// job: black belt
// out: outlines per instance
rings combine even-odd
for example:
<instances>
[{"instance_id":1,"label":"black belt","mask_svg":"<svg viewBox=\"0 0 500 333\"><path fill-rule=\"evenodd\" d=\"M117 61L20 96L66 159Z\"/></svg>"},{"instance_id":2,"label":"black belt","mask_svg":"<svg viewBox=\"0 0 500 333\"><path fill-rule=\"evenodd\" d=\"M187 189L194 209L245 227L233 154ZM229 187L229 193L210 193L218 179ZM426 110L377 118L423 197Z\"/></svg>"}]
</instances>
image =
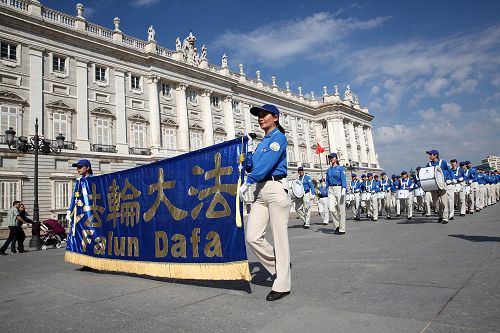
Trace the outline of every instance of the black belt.
<instances>
[{"instance_id":1,"label":"black belt","mask_svg":"<svg viewBox=\"0 0 500 333\"><path fill-rule=\"evenodd\" d=\"M286 175L278 175L276 176L272 176L266 177L259 182L271 181L272 180L277 181L283 179L287 177Z\"/></svg>"},{"instance_id":2,"label":"black belt","mask_svg":"<svg viewBox=\"0 0 500 333\"><path fill-rule=\"evenodd\" d=\"M324 198L329 196L319 196L319 198Z\"/></svg>"}]
</instances>

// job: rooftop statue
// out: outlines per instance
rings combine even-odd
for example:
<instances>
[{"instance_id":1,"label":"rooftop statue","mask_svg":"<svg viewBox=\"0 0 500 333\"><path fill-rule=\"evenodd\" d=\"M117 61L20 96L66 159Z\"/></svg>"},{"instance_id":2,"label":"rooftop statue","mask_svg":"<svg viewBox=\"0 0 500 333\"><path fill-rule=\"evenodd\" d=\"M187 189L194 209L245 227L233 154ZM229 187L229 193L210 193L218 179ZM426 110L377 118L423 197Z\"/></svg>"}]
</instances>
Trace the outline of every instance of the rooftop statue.
<instances>
[{"instance_id":1,"label":"rooftop statue","mask_svg":"<svg viewBox=\"0 0 500 333\"><path fill-rule=\"evenodd\" d=\"M155 39L155 31L152 25L151 25L148 30L148 41L154 41Z\"/></svg>"},{"instance_id":2,"label":"rooftop statue","mask_svg":"<svg viewBox=\"0 0 500 333\"><path fill-rule=\"evenodd\" d=\"M181 51L182 47L182 45L179 37L178 36L175 43L176 49L176 51Z\"/></svg>"}]
</instances>

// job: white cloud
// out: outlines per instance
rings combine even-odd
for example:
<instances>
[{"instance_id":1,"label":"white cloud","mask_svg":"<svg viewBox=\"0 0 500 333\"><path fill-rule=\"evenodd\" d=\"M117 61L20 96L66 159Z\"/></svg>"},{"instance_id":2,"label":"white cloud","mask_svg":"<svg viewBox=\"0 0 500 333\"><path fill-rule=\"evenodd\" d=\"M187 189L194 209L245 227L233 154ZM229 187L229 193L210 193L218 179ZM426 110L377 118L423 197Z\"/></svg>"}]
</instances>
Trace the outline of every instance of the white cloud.
<instances>
[{"instance_id":1,"label":"white cloud","mask_svg":"<svg viewBox=\"0 0 500 333\"><path fill-rule=\"evenodd\" d=\"M461 106L456 103L445 103L441 105L442 111L447 114L452 116L457 117L461 115Z\"/></svg>"},{"instance_id":2,"label":"white cloud","mask_svg":"<svg viewBox=\"0 0 500 333\"><path fill-rule=\"evenodd\" d=\"M228 52L237 62L248 63L261 63L272 64L276 66L283 65L292 61L296 61L298 56L314 57L323 51L329 51L337 42L344 39L353 32L363 30L373 29L387 21L390 17L378 17L364 21L352 18L342 19L336 18L334 14L326 12L319 12L305 18L278 22L261 26L249 32L227 32L216 38L214 46Z\"/></svg>"},{"instance_id":3,"label":"white cloud","mask_svg":"<svg viewBox=\"0 0 500 333\"><path fill-rule=\"evenodd\" d=\"M160 2L160 0L132 0L131 3L133 6L140 7L147 7L161 3Z\"/></svg>"}]
</instances>

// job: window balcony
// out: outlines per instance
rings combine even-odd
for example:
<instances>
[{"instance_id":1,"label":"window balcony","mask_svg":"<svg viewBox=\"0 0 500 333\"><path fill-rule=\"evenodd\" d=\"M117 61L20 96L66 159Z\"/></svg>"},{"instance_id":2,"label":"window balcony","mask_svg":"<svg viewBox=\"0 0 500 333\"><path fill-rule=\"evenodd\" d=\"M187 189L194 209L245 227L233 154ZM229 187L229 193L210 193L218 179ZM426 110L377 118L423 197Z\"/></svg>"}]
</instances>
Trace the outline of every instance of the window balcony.
<instances>
[{"instance_id":1,"label":"window balcony","mask_svg":"<svg viewBox=\"0 0 500 333\"><path fill-rule=\"evenodd\" d=\"M62 149L71 150L76 150L75 144L74 142L64 141L64 143L62 147ZM52 146L57 147L57 140L49 140Z\"/></svg>"},{"instance_id":2,"label":"window balcony","mask_svg":"<svg viewBox=\"0 0 500 333\"><path fill-rule=\"evenodd\" d=\"M6 135L0 135L0 144L7 144L6 137Z\"/></svg>"},{"instance_id":3,"label":"window balcony","mask_svg":"<svg viewBox=\"0 0 500 333\"><path fill-rule=\"evenodd\" d=\"M151 155L151 149L147 148L133 147L129 147L129 154L138 155Z\"/></svg>"},{"instance_id":4,"label":"window balcony","mask_svg":"<svg viewBox=\"0 0 500 333\"><path fill-rule=\"evenodd\" d=\"M310 164L308 163L304 163L301 165L305 168L310 168Z\"/></svg>"},{"instance_id":5,"label":"window balcony","mask_svg":"<svg viewBox=\"0 0 500 333\"><path fill-rule=\"evenodd\" d=\"M298 165L298 163L296 162L288 162L288 166L293 167L297 167Z\"/></svg>"},{"instance_id":6,"label":"window balcony","mask_svg":"<svg viewBox=\"0 0 500 333\"><path fill-rule=\"evenodd\" d=\"M319 169L320 169L321 165L319 164L314 164L314 168Z\"/></svg>"},{"instance_id":7,"label":"window balcony","mask_svg":"<svg viewBox=\"0 0 500 333\"><path fill-rule=\"evenodd\" d=\"M96 152L102 152L113 153L117 153L116 146L112 145L95 144L91 144L91 151Z\"/></svg>"}]
</instances>

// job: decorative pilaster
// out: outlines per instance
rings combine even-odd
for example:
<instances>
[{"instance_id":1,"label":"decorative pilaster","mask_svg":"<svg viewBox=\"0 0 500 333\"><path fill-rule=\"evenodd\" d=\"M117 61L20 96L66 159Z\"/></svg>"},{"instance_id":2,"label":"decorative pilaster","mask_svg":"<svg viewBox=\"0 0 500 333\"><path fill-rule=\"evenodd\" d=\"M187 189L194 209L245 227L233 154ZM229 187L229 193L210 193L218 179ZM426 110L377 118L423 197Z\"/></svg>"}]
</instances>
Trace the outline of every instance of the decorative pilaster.
<instances>
[{"instance_id":1,"label":"decorative pilaster","mask_svg":"<svg viewBox=\"0 0 500 333\"><path fill-rule=\"evenodd\" d=\"M213 125L212 119L211 100L210 101L211 91L207 89L202 92L200 99L200 102L202 110L202 115L204 131L203 133L204 139L204 146L210 146L214 144Z\"/></svg>"},{"instance_id":2,"label":"decorative pilaster","mask_svg":"<svg viewBox=\"0 0 500 333\"><path fill-rule=\"evenodd\" d=\"M368 154L370 167L372 167L372 165L376 165L378 168L378 164L374 146L373 138L372 134L371 127L367 126L365 131L368 144L369 153Z\"/></svg>"},{"instance_id":3,"label":"decorative pilaster","mask_svg":"<svg viewBox=\"0 0 500 333\"><path fill-rule=\"evenodd\" d=\"M227 140L230 140L235 138L235 130L233 113L232 108L232 97L230 96L226 96L223 101L223 109L226 129L227 135Z\"/></svg>"},{"instance_id":4,"label":"decorative pilaster","mask_svg":"<svg viewBox=\"0 0 500 333\"><path fill-rule=\"evenodd\" d=\"M336 148L339 155L339 161L341 164L345 164L348 160L348 156L346 143L345 138L345 133L343 123L343 117L336 117L338 118L334 118L334 125L335 141L337 145Z\"/></svg>"},{"instance_id":5,"label":"decorative pilaster","mask_svg":"<svg viewBox=\"0 0 500 333\"><path fill-rule=\"evenodd\" d=\"M128 135L126 113L125 81L125 71L122 71L115 68L114 74L115 72L116 102L116 116L117 138L116 142L117 152L120 154L128 154Z\"/></svg>"},{"instance_id":6,"label":"decorative pilaster","mask_svg":"<svg viewBox=\"0 0 500 333\"><path fill-rule=\"evenodd\" d=\"M304 126L306 146L307 161L303 161L309 163L313 161L312 153L311 148L311 144L309 126L310 126L309 123L311 123L307 120L304 120Z\"/></svg>"},{"instance_id":7,"label":"decorative pilaster","mask_svg":"<svg viewBox=\"0 0 500 333\"><path fill-rule=\"evenodd\" d=\"M363 126L362 124L357 124L356 127L356 131L358 135L358 139L360 146L360 154L359 159L360 157L360 163L364 164L362 163L368 164L368 157L366 151L366 145L364 133Z\"/></svg>"},{"instance_id":8,"label":"decorative pilaster","mask_svg":"<svg viewBox=\"0 0 500 333\"><path fill-rule=\"evenodd\" d=\"M30 108L29 125L28 130L30 135L34 135L36 117L41 125L41 134L44 134L43 105L43 50L30 46L29 52L30 66L30 87L29 94L30 98L29 102Z\"/></svg>"},{"instance_id":9,"label":"decorative pilaster","mask_svg":"<svg viewBox=\"0 0 500 333\"><path fill-rule=\"evenodd\" d=\"M151 148L153 153L158 153L161 148L161 132L160 121L159 102L159 98L158 83L159 79L156 75L151 75L148 79L149 103L150 119Z\"/></svg>"},{"instance_id":10,"label":"decorative pilaster","mask_svg":"<svg viewBox=\"0 0 500 333\"><path fill-rule=\"evenodd\" d=\"M296 161L301 162L302 162L301 159L299 148L299 143L297 129L297 118L293 116L290 116L290 120L291 124L292 135L294 146L294 154Z\"/></svg>"},{"instance_id":11,"label":"decorative pilaster","mask_svg":"<svg viewBox=\"0 0 500 333\"><path fill-rule=\"evenodd\" d=\"M357 148L357 144L355 135L355 131L353 123L351 120L347 120L346 124L347 126L348 135L350 147L351 155L351 161L354 162L359 162L359 160Z\"/></svg>"},{"instance_id":12,"label":"decorative pilaster","mask_svg":"<svg viewBox=\"0 0 500 333\"><path fill-rule=\"evenodd\" d=\"M329 151L330 153L334 152L337 153L336 146L335 137L334 122L333 118L329 118L328 120L327 118L327 128L329 147Z\"/></svg>"},{"instance_id":13,"label":"decorative pilaster","mask_svg":"<svg viewBox=\"0 0 500 333\"><path fill-rule=\"evenodd\" d=\"M242 108L244 116L245 123L245 127L246 133L249 133L253 131L252 126L252 116L249 110L251 106L245 103L242 103Z\"/></svg>"},{"instance_id":14,"label":"decorative pilaster","mask_svg":"<svg viewBox=\"0 0 500 333\"><path fill-rule=\"evenodd\" d=\"M77 129L76 146L79 151L90 151L89 132L89 121L88 98L88 65L87 61L79 60L77 59L76 63L77 95Z\"/></svg>"},{"instance_id":15,"label":"decorative pilaster","mask_svg":"<svg viewBox=\"0 0 500 333\"><path fill-rule=\"evenodd\" d=\"M188 111L187 107L186 90L188 86L186 83L180 82L176 89L177 112L178 124L178 136L179 140L178 149L181 152L188 152L190 148L189 144Z\"/></svg>"}]
</instances>

